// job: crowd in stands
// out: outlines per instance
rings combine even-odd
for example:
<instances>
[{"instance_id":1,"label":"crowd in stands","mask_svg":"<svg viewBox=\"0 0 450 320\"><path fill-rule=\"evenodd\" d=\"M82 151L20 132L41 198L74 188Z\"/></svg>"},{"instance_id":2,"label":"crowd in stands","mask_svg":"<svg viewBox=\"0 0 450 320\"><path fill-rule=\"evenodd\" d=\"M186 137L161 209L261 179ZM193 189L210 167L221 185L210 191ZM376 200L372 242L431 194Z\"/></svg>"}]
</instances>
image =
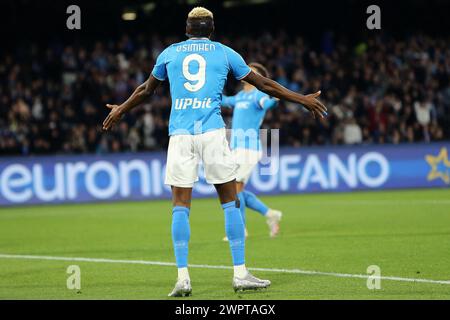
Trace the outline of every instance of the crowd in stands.
<instances>
[{"instance_id":1,"label":"crowd in stands","mask_svg":"<svg viewBox=\"0 0 450 320\"><path fill-rule=\"evenodd\" d=\"M322 120L315 120L299 105L283 102L267 113L263 128L280 128L280 145L297 147L314 145L393 144L450 140L450 39L420 35L398 39L380 35L368 38L360 42L351 43L331 33L325 33L320 44L313 46L300 36L291 36L281 32L274 34L264 33L258 36L220 36L215 38L241 53L247 62L259 62L266 66L273 79L292 90L303 93L322 91L321 101L329 108L329 116ZM111 133L102 132L101 125L108 112L105 103L122 103L137 86L146 80L158 55L168 44L184 39L141 34L130 36L125 35L115 41L101 40L88 45L69 45L53 41L47 45L37 44L0 53L0 155L24 155L66 153L108 153L165 149L168 143L167 129L171 102L167 83L161 86L147 102L126 116ZM231 78L225 89L227 96L237 93L241 84ZM232 111L224 108L222 112L226 123L230 123Z\"/></svg>"}]
</instances>

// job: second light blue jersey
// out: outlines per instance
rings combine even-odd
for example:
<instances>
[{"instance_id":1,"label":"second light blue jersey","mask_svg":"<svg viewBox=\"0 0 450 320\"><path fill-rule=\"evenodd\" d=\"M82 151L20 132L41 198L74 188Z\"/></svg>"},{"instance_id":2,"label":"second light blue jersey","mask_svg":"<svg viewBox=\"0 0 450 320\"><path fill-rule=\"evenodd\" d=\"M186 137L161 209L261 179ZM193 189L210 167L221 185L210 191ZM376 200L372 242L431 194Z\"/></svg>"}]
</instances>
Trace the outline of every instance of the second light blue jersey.
<instances>
[{"instance_id":1,"label":"second light blue jersey","mask_svg":"<svg viewBox=\"0 0 450 320\"><path fill-rule=\"evenodd\" d=\"M263 122L266 111L276 106L277 100L260 91L255 88L255 89L248 91L243 90L234 96L223 96L222 101L223 106L233 108L232 131L230 145L231 149L242 148L256 150L262 150L259 135L259 130Z\"/></svg>"},{"instance_id":2,"label":"second light blue jersey","mask_svg":"<svg viewBox=\"0 0 450 320\"><path fill-rule=\"evenodd\" d=\"M251 70L240 55L230 48L218 42L204 38L200 39L193 39L173 44L165 49L158 57L152 72L153 76L159 80L169 80L172 103L169 124L169 135L184 134L198 134L225 127L220 110L223 89L229 72L233 74L236 79L240 80L249 74Z\"/></svg>"}]
</instances>

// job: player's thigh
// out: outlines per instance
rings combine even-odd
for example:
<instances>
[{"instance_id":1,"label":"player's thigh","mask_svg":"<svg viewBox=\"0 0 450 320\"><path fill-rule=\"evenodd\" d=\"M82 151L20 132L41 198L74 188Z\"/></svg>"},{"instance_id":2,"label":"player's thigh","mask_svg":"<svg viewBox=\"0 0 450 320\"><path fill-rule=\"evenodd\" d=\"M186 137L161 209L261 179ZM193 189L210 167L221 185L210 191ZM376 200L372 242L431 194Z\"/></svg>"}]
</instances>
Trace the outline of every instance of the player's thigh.
<instances>
[{"instance_id":1,"label":"player's thigh","mask_svg":"<svg viewBox=\"0 0 450 320\"><path fill-rule=\"evenodd\" d=\"M167 156L165 184L177 187L186 188L192 188L194 183L198 180L198 167L199 161L197 153L195 151L194 140L192 135L175 135L170 137Z\"/></svg>"},{"instance_id":2,"label":"player's thigh","mask_svg":"<svg viewBox=\"0 0 450 320\"><path fill-rule=\"evenodd\" d=\"M206 181L211 184L223 184L231 181L235 179L236 165L227 141L225 129L219 129L201 135L201 155L205 172Z\"/></svg>"}]
</instances>

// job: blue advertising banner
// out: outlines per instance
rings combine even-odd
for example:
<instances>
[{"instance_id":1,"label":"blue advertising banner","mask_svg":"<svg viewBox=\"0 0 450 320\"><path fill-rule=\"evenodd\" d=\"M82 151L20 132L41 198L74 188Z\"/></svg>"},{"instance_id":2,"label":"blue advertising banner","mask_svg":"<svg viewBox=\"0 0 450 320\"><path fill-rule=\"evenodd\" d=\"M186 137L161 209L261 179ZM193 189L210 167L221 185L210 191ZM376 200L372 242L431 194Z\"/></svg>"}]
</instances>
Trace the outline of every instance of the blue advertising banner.
<instances>
[{"instance_id":1,"label":"blue advertising banner","mask_svg":"<svg viewBox=\"0 0 450 320\"><path fill-rule=\"evenodd\" d=\"M410 145L292 148L280 149L279 156L266 157L254 170L248 184L248 189L258 194L303 193L333 191L370 190L389 189L450 187L450 160L448 154L450 142L441 143ZM34 157L0 158L0 206L6 206L24 204L30 204L159 199L170 198L170 188L164 185L164 178L166 154L163 152L130 154ZM200 170L200 179L194 186L193 197L207 197L215 195L215 189L205 182Z\"/></svg>"}]
</instances>

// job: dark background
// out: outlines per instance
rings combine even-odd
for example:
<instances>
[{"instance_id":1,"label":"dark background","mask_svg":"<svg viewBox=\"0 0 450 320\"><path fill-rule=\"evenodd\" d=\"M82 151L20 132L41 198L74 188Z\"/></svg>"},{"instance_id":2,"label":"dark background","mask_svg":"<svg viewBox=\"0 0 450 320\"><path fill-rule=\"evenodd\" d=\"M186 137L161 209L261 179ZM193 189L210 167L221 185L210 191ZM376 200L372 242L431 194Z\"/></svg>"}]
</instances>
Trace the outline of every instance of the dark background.
<instances>
[{"instance_id":1,"label":"dark background","mask_svg":"<svg viewBox=\"0 0 450 320\"><path fill-rule=\"evenodd\" d=\"M330 29L338 33L350 33L355 42L369 32L365 26L367 17L366 8L372 4L380 5L382 14L382 31L393 35L404 36L415 33L425 32L432 35L448 35L450 31L450 24L448 16L450 12L450 0L404 0L386 1L344 0L334 1L316 0L312 1L262 0L263 3L254 4L255 0L209 1L167 0L163 1L157 0L60 0L56 1L44 0L1 0L0 5L0 18L3 47L15 45L19 42L25 43L31 40L56 39L63 39L68 42L82 39L84 41L101 37L115 37L123 33L162 31L166 34L170 33L177 34L184 32L184 23L187 12L194 6L203 5L215 12L216 29L218 33L258 33L264 30L288 29L290 34L299 34L305 37L314 39ZM82 17L82 29L78 31L69 31L66 27L66 8L72 4L80 5ZM131 9L137 12L138 18L134 21L122 21L121 16L125 9ZM144 10L153 6L151 11Z\"/></svg>"}]
</instances>

